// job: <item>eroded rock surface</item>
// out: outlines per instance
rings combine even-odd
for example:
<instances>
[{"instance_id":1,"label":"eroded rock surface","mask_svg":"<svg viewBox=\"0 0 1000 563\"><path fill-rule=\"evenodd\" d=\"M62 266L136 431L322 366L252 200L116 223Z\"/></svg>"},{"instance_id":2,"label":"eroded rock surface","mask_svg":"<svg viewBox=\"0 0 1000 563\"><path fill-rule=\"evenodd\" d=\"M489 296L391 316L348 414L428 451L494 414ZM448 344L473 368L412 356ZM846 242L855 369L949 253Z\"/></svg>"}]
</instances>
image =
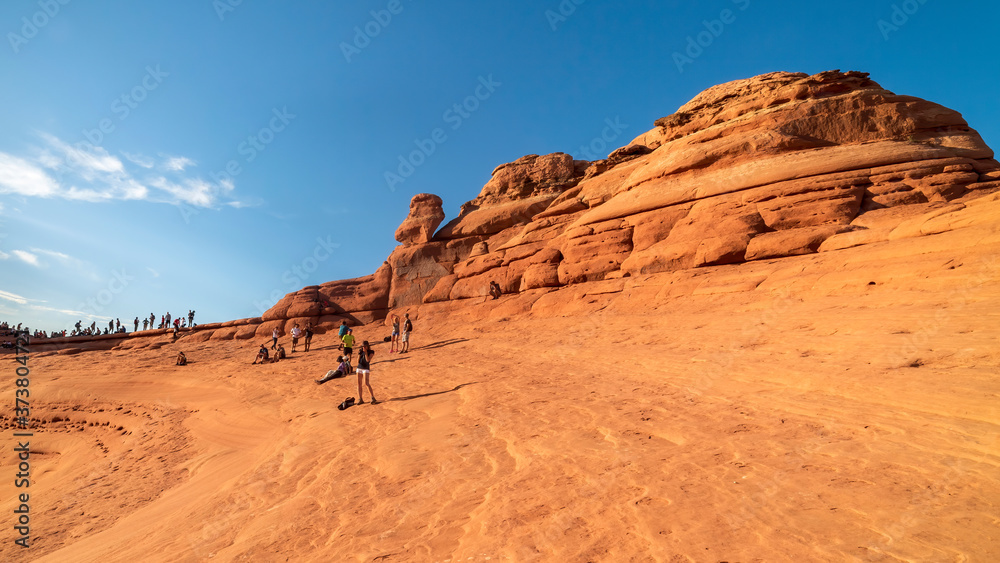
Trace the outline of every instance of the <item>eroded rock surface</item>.
<instances>
[{"instance_id":1,"label":"eroded rock surface","mask_svg":"<svg viewBox=\"0 0 1000 563\"><path fill-rule=\"evenodd\" d=\"M344 318L360 321L378 318L389 309L487 296L490 281L496 281L505 293L538 292L641 275L673 272L831 251L900 238L938 233L964 224L964 220L927 218L927 213L945 213L1000 188L1000 167L990 149L959 113L929 101L889 92L861 72L828 71L814 75L777 72L711 87L606 158L593 162L577 160L566 154L530 155L497 167L477 197L462 206L460 214L435 233L444 218L440 197L418 193L395 237L401 244L373 276L308 287L288 295L264 315L258 324L220 328L225 337L249 337L307 321L324 326Z\"/></svg>"},{"instance_id":2,"label":"eroded rock surface","mask_svg":"<svg viewBox=\"0 0 1000 563\"><path fill-rule=\"evenodd\" d=\"M395 234L395 238L398 242L408 245L425 243L430 241L434 233L445 217L442 207L443 202L440 197L432 194L418 194L411 199L409 215L398 228Z\"/></svg>"}]
</instances>

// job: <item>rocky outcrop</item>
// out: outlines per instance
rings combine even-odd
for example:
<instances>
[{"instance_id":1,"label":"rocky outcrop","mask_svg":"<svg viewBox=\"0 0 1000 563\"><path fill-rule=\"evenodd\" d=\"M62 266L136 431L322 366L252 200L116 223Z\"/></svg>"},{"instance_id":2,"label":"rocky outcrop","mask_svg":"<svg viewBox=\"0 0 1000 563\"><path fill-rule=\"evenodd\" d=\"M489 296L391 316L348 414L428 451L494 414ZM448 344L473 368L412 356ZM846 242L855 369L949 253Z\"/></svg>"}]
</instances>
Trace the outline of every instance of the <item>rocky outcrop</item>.
<instances>
[{"instance_id":1,"label":"rocky outcrop","mask_svg":"<svg viewBox=\"0 0 1000 563\"><path fill-rule=\"evenodd\" d=\"M442 207L442 199L438 196L431 194L418 194L411 199L409 215L398 228L394 238L405 246L416 244L426 243L430 241L434 233L445 217Z\"/></svg>"},{"instance_id":2,"label":"rocky outcrop","mask_svg":"<svg viewBox=\"0 0 1000 563\"><path fill-rule=\"evenodd\" d=\"M963 223L954 212L977 196L1000 190L1000 167L990 149L959 113L931 102L886 91L864 73L831 71L812 75L778 72L711 87L626 145L596 162L574 160L569 154L529 155L496 168L478 196L462 206L459 215L434 234L444 217L440 197L417 194L395 236L401 244L374 276L308 287L285 297L254 326L219 328L236 331L233 336L267 334L273 326L306 321L326 325L340 320L376 318L388 309L486 296L492 280L506 293L550 294L553 289L583 284L598 288L584 295L621 290L624 278L832 251L904 237L925 236ZM949 219L935 219L934 213L944 213ZM531 307L523 299L516 307Z\"/></svg>"},{"instance_id":3,"label":"rocky outcrop","mask_svg":"<svg viewBox=\"0 0 1000 563\"><path fill-rule=\"evenodd\" d=\"M949 232L957 228L995 226L1000 208L1000 169L993 152L957 112L931 102L886 91L865 73L830 71L812 75L777 72L711 87L623 147L594 162L575 160L568 154L530 155L497 167L477 197L463 205L457 217L435 232L444 219L441 199L429 193L413 196L409 213L395 233L399 245L373 275L310 286L287 295L261 316L182 330L179 342L268 337L275 327L286 335L294 323L312 324L319 333L346 320L352 325L383 319L392 309L486 297L490 282L496 282L505 294L520 293L519 298L497 302L497 316L540 310L579 312L610 304L612 295L628 290L632 298L739 291L756 288L763 278L740 278L727 284L702 286L697 269L751 262L768 269L774 260ZM174 341L165 331L147 331L124 336L46 340L43 350L81 350L159 346Z\"/></svg>"},{"instance_id":4,"label":"rocky outcrop","mask_svg":"<svg viewBox=\"0 0 1000 563\"><path fill-rule=\"evenodd\" d=\"M419 304L426 293L438 283L440 279L450 274L456 263L468 257L477 244L481 244L485 237L476 236L452 240L433 241L417 245L397 247L387 259L392 272L392 276L388 307L395 308Z\"/></svg>"},{"instance_id":5,"label":"rocky outcrop","mask_svg":"<svg viewBox=\"0 0 1000 563\"><path fill-rule=\"evenodd\" d=\"M863 73L831 71L814 75L774 73L710 88L631 143L587 167L583 178L572 184L568 157L562 156L559 170L541 166L533 155L497 169L510 173L494 180L437 237L477 234L491 237L490 252L461 261L425 295L426 303L485 295L489 281L497 281L505 292L570 285L641 274L657 273L819 252L830 237L848 235L855 241L881 239L857 233L868 229L856 221L867 212L893 206L952 201L971 191L997 188L998 166L992 152L958 113L928 101L887 92ZM550 200L527 186L542 185L535 172L548 172L562 191ZM507 177L522 181L514 202L497 197L510 186Z\"/></svg>"},{"instance_id":6,"label":"rocky outcrop","mask_svg":"<svg viewBox=\"0 0 1000 563\"><path fill-rule=\"evenodd\" d=\"M388 310L391 279L391 269L387 262L373 274L355 279L333 281L314 286L309 286L285 296L259 318L240 325L220 328L213 333L211 339L244 339L269 337L276 327L282 334L288 334L295 323L303 327L310 323L319 334L346 319L352 325L384 318Z\"/></svg>"},{"instance_id":7,"label":"rocky outcrop","mask_svg":"<svg viewBox=\"0 0 1000 563\"><path fill-rule=\"evenodd\" d=\"M428 193L413 196L409 213L395 233L399 245L373 275L307 287L287 295L260 317L201 326L180 335L188 340L265 338L276 327L286 334L294 323L310 323L320 332L347 320L354 325L384 318L390 309L461 300L486 296L491 281L518 298L496 302L497 318L536 309L577 313L612 303L610 295L629 290L631 298L719 293L757 288L768 275L702 286L697 269L751 262L746 267L769 269L774 260L941 233L967 227L991 229L1000 213L1000 168L992 151L959 113L926 100L888 92L863 73L830 71L812 75L778 72L711 87L623 147L594 162L575 160L568 154L530 155L497 167L477 197L463 205L459 214L435 233L444 218L441 199ZM130 347L168 341L166 333L150 331L123 338L94 339L93 348ZM88 349L78 338L64 343L51 339L51 348Z\"/></svg>"},{"instance_id":8,"label":"rocky outcrop","mask_svg":"<svg viewBox=\"0 0 1000 563\"><path fill-rule=\"evenodd\" d=\"M446 240L479 235L494 235L508 229L528 223L536 215L544 210L565 191L576 186L583 177L589 162L575 160L565 153L555 153L543 156L528 155L517 160L497 167L477 198L463 205L459 215L438 232L435 238Z\"/></svg>"}]
</instances>

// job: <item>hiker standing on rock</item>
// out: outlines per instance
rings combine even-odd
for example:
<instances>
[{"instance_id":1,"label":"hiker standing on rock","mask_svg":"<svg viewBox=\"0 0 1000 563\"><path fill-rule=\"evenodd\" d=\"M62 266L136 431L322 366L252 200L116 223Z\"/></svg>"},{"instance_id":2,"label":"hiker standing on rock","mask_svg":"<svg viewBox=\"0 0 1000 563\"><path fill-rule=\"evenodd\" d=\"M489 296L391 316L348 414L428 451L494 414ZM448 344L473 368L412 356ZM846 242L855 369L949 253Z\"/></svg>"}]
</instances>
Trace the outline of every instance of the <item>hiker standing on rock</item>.
<instances>
[{"instance_id":1,"label":"hiker standing on rock","mask_svg":"<svg viewBox=\"0 0 1000 563\"><path fill-rule=\"evenodd\" d=\"M373 389L370 384L370 361L376 353L371 349L368 341L363 341L359 354L358 362L356 370L358 377L358 395L359 399L357 404L364 404L363 396L362 379L367 387L371 396L371 403L375 404L378 402L374 395Z\"/></svg>"},{"instance_id":2,"label":"hiker standing on rock","mask_svg":"<svg viewBox=\"0 0 1000 563\"><path fill-rule=\"evenodd\" d=\"M310 347L311 342L313 335L313 331L311 325L311 323L307 323L304 331L305 335L304 342L304 351L308 352Z\"/></svg>"},{"instance_id":3,"label":"hiker standing on rock","mask_svg":"<svg viewBox=\"0 0 1000 563\"><path fill-rule=\"evenodd\" d=\"M291 352L295 352L298 341L302 334L302 330L296 322L291 330L292 344L291 348Z\"/></svg>"},{"instance_id":4,"label":"hiker standing on rock","mask_svg":"<svg viewBox=\"0 0 1000 563\"><path fill-rule=\"evenodd\" d=\"M409 351L409 345L410 333L412 332L413 326L411 321L409 317L409 313L405 313L405 320L403 324L402 333L402 346L398 353L405 353Z\"/></svg>"},{"instance_id":5,"label":"hiker standing on rock","mask_svg":"<svg viewBox=\"0 0 1000 563\"><path fill-rule=\"evenodd\" d=\"M353 348L355 340L352 329L347 329L346 333L342 339L344 355L349 361L352 359Z\"/></svg>"},{"instance_id":6,"label":"hiker standing on rock","mask_svg":"<svg viewBox=\"0 0 1000 563\"><path fill-rule=\"evenodd\" d=\"M391 318L391 323L392 331L390 339L391 341L390 353L397 352L399 348L400 326L400 320L398 315L393 314Z\"/></svg>"}]
</instances>

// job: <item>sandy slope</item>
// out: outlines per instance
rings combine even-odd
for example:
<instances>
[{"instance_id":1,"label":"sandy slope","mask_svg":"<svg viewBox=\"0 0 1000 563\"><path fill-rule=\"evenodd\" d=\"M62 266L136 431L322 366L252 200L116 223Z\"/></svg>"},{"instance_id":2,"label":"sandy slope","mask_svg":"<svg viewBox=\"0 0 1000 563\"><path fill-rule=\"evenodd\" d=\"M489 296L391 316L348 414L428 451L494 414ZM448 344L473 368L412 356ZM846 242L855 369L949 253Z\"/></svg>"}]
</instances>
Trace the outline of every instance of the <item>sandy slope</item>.
<instances>
[{"instance_id":1,"label":"sandy slope","mask_svg":"<svg viewBox=\"0 0 1000 563\"><path fill-rule=\"evenodd\" d=\"M1000 239L992 226L795 258L605 284L421 309L411 355L389 355L382 341L375 346L374 386L383 403L337 411L336 404L357 390L351 377L319 387L311 381L333 366L332 336L317 336L313 351L275 365L250 366L256 341L181 342L154 348L33 357L32 399L39 417L32 445L32 548L23 551L7 539L0 546L2 560L83 561L844 561L994 561L1000 559L1000 413L996 410L1000 393ZM13 478L5 478L2 512L12 522ZM356 329L360 339L382 340L384 327ZM177 349L185 350L193 363L183 369L171 365ZM12 455L6 454L0 474L13 477ZM3 435L5 452L14 446L9 425Z\"/></svg>"}]
</instances>

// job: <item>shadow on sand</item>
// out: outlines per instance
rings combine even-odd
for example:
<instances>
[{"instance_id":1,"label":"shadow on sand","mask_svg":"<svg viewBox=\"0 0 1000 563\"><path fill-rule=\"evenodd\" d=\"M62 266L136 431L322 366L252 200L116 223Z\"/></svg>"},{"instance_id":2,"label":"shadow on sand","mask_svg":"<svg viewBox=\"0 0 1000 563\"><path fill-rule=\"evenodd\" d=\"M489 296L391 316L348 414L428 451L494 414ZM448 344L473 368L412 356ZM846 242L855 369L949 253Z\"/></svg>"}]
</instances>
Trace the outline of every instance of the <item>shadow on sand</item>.
<instances>
[{"instance_id":1,"label":"shadow on sand","mask_svg":"<svg viewBox=\"0 0 1000 563\"><path fill-rule=\"evenodd\" d=\"M381 402L405 401L438 395L453 392L469 385L477 384L479 382L470 382L458 385L452 389L442 391L434 392L411 396L388 399Z\"/></svg>"},{"instance_id":2,"label":"shadow on sand","mask_svg":"<svg viewBox=\"0 0 1000 563\"><path fill-rule=\"evenodd\" d=\"M463 342L470 341L466 338L456 338L454 339L446 340L424 345L414 348L410 350L423 350L439 348L446 346Z\"/></svg>"},{"instance_id":3,"label":"shadow on sand","mask_svg":"<svg viewBox=\"0 0 1000 563\"><path fill-rule=\"evenodd\" d=\"M378 363L392 363L411 358L410 354L416 351L433 349L468 341L470 339L451 339L449 340L441 341L410 349L405 355L394 355L397 353L391 352L386 352L386 354L393 354L390 358L378 360Z\"/></svg>"}]
</instances>

